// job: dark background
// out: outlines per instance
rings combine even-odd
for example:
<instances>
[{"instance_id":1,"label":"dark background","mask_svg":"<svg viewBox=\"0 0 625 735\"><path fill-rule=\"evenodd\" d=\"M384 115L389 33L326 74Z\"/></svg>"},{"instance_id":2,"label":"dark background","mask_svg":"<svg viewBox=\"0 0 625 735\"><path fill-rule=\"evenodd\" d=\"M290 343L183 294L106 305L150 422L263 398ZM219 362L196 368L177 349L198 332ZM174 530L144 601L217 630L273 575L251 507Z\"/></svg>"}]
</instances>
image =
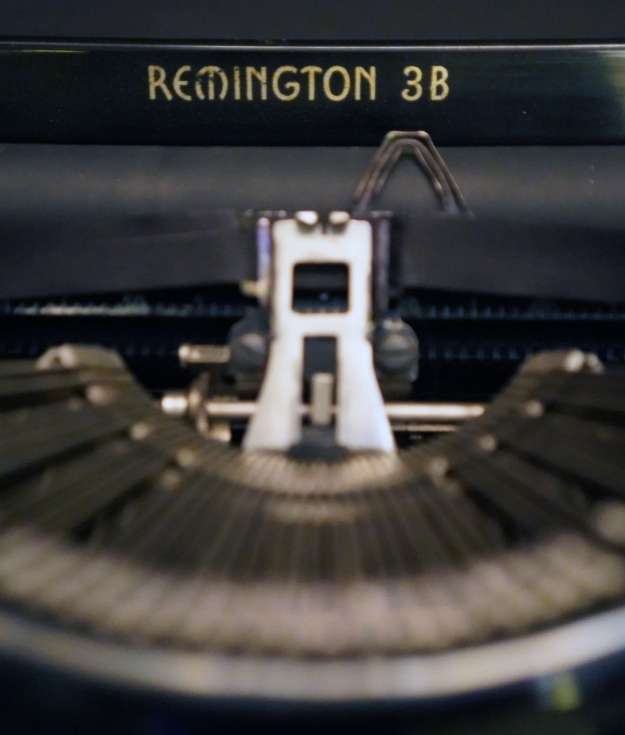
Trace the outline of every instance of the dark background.
<instances>
[{"instance_id":1,"label":"dark background","mask_svg":"<svg viewBox=\"0 0 625 735\"><path fill-rule=\"evenodd\" d=\"M76 38L83 37L226 40L280 40L441 41L572 40L605 41L625 35L625 4L619 0L567 0L454 0L310 0L306 3L295 0L178 0L112 0L88 3L83 0L3 0L0 4L0 35L7 36Z\"/></svg>"}]
</instances>

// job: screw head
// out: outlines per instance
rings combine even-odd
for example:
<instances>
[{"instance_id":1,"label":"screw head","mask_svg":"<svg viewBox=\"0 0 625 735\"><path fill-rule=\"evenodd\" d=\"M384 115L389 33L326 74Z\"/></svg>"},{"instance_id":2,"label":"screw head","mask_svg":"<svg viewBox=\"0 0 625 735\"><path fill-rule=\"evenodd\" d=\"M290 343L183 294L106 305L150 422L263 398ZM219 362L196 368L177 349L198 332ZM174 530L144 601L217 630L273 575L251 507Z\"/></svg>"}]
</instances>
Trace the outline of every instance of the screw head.
<instances>
[{"instance_id":1,"label":"screw head","mask_svg":"<svg viewBox=\"0 0 625 735\"><path fill-rule=\"evenodd\" d=\"M295 213L295 219L298 224L305 227L311 228L317 225L319 221L319 215L317 211L311 210L300 210Z\"/></svg>"},{"instance_id":2,"label":"screw head","mask_svg":"<svg viewBox=\"0 0 625 735\"><path fill-rule=\"evenodd\" d=\"M336 227L342 227L346 225L350 220L350 213L346 211L341 211L337 210L330 212L328 217L328 221L331 226Z\"/></svg>"}]
</instances>

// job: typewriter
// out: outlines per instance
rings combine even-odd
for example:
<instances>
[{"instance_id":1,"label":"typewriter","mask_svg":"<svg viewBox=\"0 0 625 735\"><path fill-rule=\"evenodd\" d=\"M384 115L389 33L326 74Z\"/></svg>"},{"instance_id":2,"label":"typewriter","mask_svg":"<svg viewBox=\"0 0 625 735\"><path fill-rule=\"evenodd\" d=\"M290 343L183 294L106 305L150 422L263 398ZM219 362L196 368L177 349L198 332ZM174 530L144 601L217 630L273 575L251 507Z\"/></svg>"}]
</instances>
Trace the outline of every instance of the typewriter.
<instances>
[{"instance_id":1,"label":"typewriter","mask_svg":"<svg viewBox=\"0 0 625 735\"><path fill-rule=\"evenodd\" d=\"M113 731L138 733L370 731L396 733L621 733L625 658L625 10L609 4L433 3L212 3L116 2L95 6L4 0L0 13L0 668L4 716L21 732Z\"/></svg>"}]
</instances>

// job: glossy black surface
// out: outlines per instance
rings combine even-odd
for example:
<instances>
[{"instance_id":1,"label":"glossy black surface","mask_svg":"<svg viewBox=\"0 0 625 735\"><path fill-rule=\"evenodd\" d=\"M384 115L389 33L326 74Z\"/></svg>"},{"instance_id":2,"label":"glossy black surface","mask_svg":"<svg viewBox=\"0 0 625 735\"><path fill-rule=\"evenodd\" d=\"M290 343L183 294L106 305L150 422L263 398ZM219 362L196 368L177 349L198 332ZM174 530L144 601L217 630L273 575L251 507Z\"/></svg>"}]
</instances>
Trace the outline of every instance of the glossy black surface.
<instances>
[{"instance_id":1,"label":"glossy black surface","mask_svg":"<svg viewBox=\"0 0 625 735\"><path fill-rule=\"evenodd\" d=\"M388 129L427 129L438 144L547 143L618 143L625 140L625 46L474 47L398 47L188 46L175 45L53 44L6 42L0 45L0 139L6 142L212 144L376 144ZM267 68L267 99L261 99L260 83L252 81L252 99L246 99L246 84L236 100L234 67L239 67L244 80L246 67ZM323 89L323 73L338 65L349 77L349 89L343 100L330 99ZM214 100L207 99L206 75L200 78L200 93L196 92L196 73L207 65L218 65L228 76L228 90L220 100L221 82L215 81ZM407 66L418 67L423 75L421 97L409 102L401 95L416 96L419 90L405 82L416 79L415 72L404 73ZM369 72L375 66L375 87L361 77L360 100L356 99L356 66ZM330 79L331 92L336 98L345 92L343 71L334 71ZM165 87L154 86L151 100L148 66L163 69ZM309 65L320 66L311 93L308 74L299 71ZM181 73L179 92L174 87L175 73L183 67L190 67ZM432 73L449 77L437 86L432 81ZM282 75L272 85L273 74L282 66ZM432 67L444 67L445 72L432 72Z\"/></svg>"}]
</instances>

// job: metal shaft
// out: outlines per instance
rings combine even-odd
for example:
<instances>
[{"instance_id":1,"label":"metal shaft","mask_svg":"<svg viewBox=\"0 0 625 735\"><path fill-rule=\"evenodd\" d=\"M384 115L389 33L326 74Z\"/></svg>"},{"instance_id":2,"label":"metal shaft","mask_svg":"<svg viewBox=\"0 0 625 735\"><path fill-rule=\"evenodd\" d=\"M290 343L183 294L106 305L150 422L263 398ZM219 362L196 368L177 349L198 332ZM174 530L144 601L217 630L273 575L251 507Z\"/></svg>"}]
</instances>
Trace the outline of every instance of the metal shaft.
<instances>
[{"instance_id":1,"label":"metal shaft","mask_svg":"<svg viewBox=\"0 0 625 735\"><path fill-rule=\"evenodd\" d=\"M485 405L477 403L438 403L416 402L385 403L386 415L393 425L418 422L437 424L438 423L462 423L479 417L484 413ZM231 420L247 420L254 415L257 405L254 401L207 400L204 405L205 412L209 418ZM186 401L183 394L166 394L163 398L161 404L163 409L166 413L179 415L186 411ZM310 407L306 405L302 405L300 409L302 417L309 416ZM332 412L336 411L333 406Z\"/></svg>"}]
</instances>

